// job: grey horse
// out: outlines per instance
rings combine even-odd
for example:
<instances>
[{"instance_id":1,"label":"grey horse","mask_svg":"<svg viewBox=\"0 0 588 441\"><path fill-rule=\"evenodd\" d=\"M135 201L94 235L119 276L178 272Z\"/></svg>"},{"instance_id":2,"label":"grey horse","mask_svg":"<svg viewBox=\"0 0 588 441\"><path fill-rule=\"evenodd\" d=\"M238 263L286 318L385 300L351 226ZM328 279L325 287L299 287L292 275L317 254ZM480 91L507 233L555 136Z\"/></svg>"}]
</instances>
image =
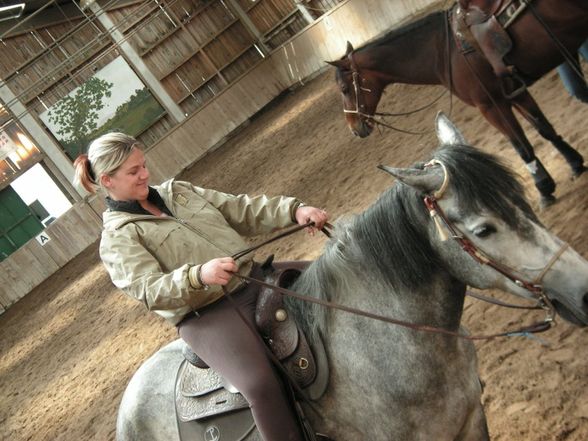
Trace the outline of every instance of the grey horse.
<instances>
[{"instance_id":1,"label":"grey horse","mask_svg":"<svg viewBox=\"0 0 588 441\"><path fill-rule=\"evenodd\" d=\"M481 289L497 288L528 299L544 294L543 303L553 305L564 318L579 326L588 325L588 262L541 224L524 198L522 188L508 169L493 157L466 145L461 135L442 114L437 120L437 129L442 145L434 154L434 161L405 169L382 167L397 179L397 183L385 192L374 205L359 215L338 224L322 255L303 273L292 288L298 292L410 322L437 328L443 332L424 332L334 310L305 302L291 301L290 306L312 339L321 336L325 343L331 369L329 388L316 404L322 416L307 412L314 428L338 441L389 440L483 441L489 438L481 397L475 349L472 341L449 334L453 332L468 335L460 324L467 285ZM118 441L179 440L174 410L174 378L182 359L182 342L178 340L164 347L144 363L131 380L124 394L118 415L117 436ZM452 236L467 238L483 258L475 258L463 250L462 244ZM435 211L426 208L423 197L433 193L436 197Z\"/></svg>"}]
</instances>

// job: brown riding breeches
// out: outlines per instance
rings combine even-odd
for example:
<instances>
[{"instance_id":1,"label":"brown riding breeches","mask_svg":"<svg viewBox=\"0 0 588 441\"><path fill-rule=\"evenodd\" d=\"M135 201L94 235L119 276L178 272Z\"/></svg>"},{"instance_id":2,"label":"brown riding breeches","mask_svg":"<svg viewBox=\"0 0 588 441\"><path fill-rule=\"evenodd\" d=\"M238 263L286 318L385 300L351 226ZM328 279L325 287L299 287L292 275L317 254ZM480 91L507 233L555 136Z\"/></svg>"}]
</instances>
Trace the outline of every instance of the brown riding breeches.
<instances>
[{"instance_id":1,"label":"brown riding breeches","mask_svg":"<svg viewBox=\"0 0 588 441\"><path fill-rule=\"evenodd\" d=\"M255 327L255 309L259 286L250 284L231 295L234 302L224 298L206 307L196 315L185 319L177 325L180 336L203 361L220 374L240 391L249 403L258 429L265 441L303 441L303 437L299 428L296 417L289 403L282 385L265 351L263 340L246 325L235 309L235 304L247 320Z\"/></svg>"}]
</instances>

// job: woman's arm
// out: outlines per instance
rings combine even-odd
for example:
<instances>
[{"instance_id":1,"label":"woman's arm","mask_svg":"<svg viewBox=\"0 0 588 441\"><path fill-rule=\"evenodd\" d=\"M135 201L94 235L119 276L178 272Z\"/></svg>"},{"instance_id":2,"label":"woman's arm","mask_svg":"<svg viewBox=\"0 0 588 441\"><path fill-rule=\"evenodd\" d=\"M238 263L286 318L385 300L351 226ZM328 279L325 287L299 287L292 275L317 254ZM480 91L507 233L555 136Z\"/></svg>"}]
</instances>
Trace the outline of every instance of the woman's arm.
<instances>
[{"instance_id":1,"label":"woman's arm","mask_svg":"<svg viewBox=\"0 0 588 441\"><path fill-rule=\"evenodd\" d=\"M128 227L123 235L116 232L105 232L102 237L100 248L100 256L114 284L132 297L140 301L150 310L169 310L178 308L188 305L194 309L202 305L203 297L208 298L212 292L206 292L205 286L193 286L190 281L190 272L197 269L192 263L185 262L172 271L164 272L156 258L142 245L138 237L129 232ZM210 286L210 290L221 290L220 285Z\"/></svg>"}]
</instances>

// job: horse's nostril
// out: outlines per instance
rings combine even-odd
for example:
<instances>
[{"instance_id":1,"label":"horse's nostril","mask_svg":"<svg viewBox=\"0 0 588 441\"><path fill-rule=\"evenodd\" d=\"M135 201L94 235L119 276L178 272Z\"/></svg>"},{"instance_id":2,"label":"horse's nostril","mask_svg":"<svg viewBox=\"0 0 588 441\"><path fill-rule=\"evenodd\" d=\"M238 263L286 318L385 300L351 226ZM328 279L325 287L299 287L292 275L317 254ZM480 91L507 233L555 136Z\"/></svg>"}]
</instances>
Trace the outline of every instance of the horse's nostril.
<instances>
[{"instance_id":1,"label":"horse's nostril","mask_svg":"<svg viewBox=\"0 0 588 441\"><path fill-rule=\"evenodd\" d=\"M583 306L584 310L588 311L588 293L586 293L583 297Z\"/></svg>"}]
</instances>

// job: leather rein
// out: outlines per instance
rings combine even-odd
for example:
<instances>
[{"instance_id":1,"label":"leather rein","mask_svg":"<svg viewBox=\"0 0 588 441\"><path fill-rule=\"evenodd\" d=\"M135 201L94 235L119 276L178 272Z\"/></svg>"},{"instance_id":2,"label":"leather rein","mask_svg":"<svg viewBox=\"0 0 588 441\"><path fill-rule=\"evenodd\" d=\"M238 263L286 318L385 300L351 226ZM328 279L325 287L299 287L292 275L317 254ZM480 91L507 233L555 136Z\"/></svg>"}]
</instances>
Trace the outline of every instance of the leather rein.
<instances>
[{"instance_id":1,"label":"leather rein","mask_svg":"<svg viewBox=\"0 0 588 441\"><path fill-rule=\"evenodd\" d=\"M555 308L544 292L541 282L545 275L569 246L566 242L553 256L537 277L532 281L525 280L517 276L515 270L490 258L456 228L449 220L437 202L441 197L448 184L448 175L444 165L437 161L432 161L426 165L440 164L443 168L445 175L445 179L441 189L431 195L424 196L423 201L435 223L440 228L439 219L450 233L452 239L458 242L462 249L466 252L480 264L487 265L506 277L517 285L529 291L535 298L536 304L531 306L513 305L488 297L477 294L466 292L470 296L499 306L522 309L541 309L546 311L546 317L541 321L514 330L482 335L468 335L442 328L409 322L374 313L305 295L248 276L244 276L236 273L234 276L247 282L264 286L289 297L376 320L418 331L452 336L468 340L484 340L502 337L525 335L547 331L555 324ZM314 224L310 222L304 225L300 225L288 230L269 240L235 254L232 258L239 258L267 244L296 232ZM328 237L332 237L327 228L333 228L328 222L322 230Z\"/></svg>"}]
</instances>

